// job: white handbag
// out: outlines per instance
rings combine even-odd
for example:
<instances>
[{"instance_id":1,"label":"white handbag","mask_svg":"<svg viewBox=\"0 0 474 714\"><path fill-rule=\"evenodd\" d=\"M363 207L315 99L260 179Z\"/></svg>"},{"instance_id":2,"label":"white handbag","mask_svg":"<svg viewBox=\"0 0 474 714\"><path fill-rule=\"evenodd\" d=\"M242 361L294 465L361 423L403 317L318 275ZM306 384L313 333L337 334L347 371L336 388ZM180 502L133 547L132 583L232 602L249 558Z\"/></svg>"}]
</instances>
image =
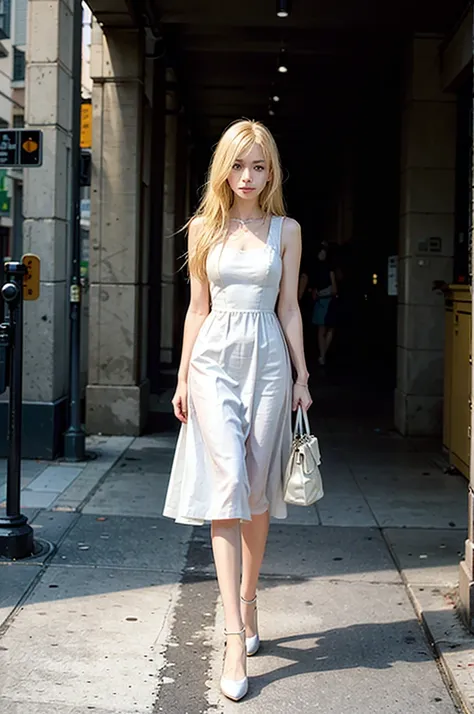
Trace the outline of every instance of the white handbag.
<instances>
[{"instance_id":1,"label":"white handbag","mask_svg":"<svg viewBox=\"0 0 474 714\"><path fill-rule=\"evenodd\" d=\"M306 506L311 505L324 496L322 479L319 467L321 460L318 439L311 435L307 413L298 405L291 452L285 473L283 485L284 501L288 504Z\"/></svg>"}]
</instances>

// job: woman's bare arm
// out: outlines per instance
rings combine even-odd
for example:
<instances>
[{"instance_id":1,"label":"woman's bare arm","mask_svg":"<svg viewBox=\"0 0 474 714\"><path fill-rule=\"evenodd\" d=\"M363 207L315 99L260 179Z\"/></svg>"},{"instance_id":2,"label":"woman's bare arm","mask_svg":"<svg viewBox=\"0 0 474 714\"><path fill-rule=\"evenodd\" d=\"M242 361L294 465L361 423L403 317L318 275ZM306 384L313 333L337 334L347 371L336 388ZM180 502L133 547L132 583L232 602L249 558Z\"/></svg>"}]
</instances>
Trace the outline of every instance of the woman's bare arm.
<instances>
[{"instance_id":1,"label":"woman's bare arm","mask_svg":"<svg viewBox=\"0 0 474 714\"><path fill-rule=\"evenodd\" d=\"M301 230L299 224L292 219L285 219L283 226L282 242L283 250L283 269L278 306L278 316L289 347L290 355L297 374L297 383L306 384L309 376L306 365L303 342L303 332L301 315L298 303L298 293L299 271L301 256Z\"/></svg>"},{"instance_id":2,"label":"woman's bare arm","mask_svg":"<svg viewBox=\"0 0 474 714\"><path fill-rule=\"evenodd\" d=\"M178 382L187 382L189 365L193 347L200 329L203 323L210 311L209 288L208 282L202 282L191 275L190 286L191 284L191 293L190 302L185 319L182 352L178 375ZM189 226L189 251L191 254L194 249L199 229L199 219L194 219Z\"/></svg>"},{"instance_id":3,"label":"woman's bare arm","mask_svg":"<svg viewBox=\"0 0 474 714\"><path fill-rule=\"evenodd\" d=\"M300 302L305 293L308 288L309 280L309 278L307 274L303 272L300 276L298 290L298 299Z\"/></svg>"}]
</instances>

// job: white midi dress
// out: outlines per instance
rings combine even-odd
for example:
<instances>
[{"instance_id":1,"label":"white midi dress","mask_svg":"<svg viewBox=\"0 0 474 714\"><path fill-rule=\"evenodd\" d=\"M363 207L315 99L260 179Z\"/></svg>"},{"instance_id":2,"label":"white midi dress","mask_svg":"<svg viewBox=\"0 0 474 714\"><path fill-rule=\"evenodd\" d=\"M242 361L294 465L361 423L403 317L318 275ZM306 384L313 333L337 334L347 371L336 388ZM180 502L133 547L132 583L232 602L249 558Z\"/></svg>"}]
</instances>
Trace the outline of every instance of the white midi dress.
<instances>
[{"instance_id":1,"label":"white midi dress","mask_svg":"<svg viewBox=\"0 0 474 714\"><path fill-rule=\"evenodd\" d=\"M163 513L178 522L199 525L212 520L236 518L245 521L268 510L273 517L285 519L287 512L282 490L282 477L291 449L291 402L292 384L290 360L286 343L275 309L282 275L281 238L283 218L273 216L271 220L266 244L263 248L240 250L227 241L214 247L209 253L207 267L211 299L211 310L203 324L193 347L188 374L188 422L181 425Z\"/></svg>"}]
</instances>

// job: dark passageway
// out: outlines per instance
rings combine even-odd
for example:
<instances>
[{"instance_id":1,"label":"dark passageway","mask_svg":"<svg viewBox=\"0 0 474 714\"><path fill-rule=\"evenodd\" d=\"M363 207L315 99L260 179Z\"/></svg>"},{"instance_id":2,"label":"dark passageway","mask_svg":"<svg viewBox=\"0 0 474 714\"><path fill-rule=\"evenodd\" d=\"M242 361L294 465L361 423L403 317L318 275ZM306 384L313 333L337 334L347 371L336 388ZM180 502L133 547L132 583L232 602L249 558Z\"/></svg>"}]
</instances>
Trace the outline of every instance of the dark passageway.
<instances>
[{"instance_id":1,"label":"dark passageway","mask_svg":"<svg viewBox=\"0 0 474 714\"><path fill-rule=\"evenodd\" d=\"M399 3L395 6L377 3L332 3L293 2L289 18L277 18L274 0L258 3L245 2L224 7L217 2L191 3L180 0L164 0L158 3L167 47L174 70L173 83L189 127L194 182L190 208L195 207L212 149L225 126L241 116L261 120L270 127L279 143L285 175L285 195L289 214L301 223L303 230L303 271L314 264L320 240L328 241L343 284L339 324L324 375L317 369L316 330L307 319L305 325L311 371L328 382L347 382L385 391L390 404L397 384L397 296L388 287L388 259L399 254L403 101L407 63L407 50L415 33L447 35L455 26L465 4L462 0L450 2ZM182 281L182 301L188 299L186 285ZM179 357L179 345L174 346L174 365ZM288 71L278 71L282 63Z\"/></svg>"}]
</instances>

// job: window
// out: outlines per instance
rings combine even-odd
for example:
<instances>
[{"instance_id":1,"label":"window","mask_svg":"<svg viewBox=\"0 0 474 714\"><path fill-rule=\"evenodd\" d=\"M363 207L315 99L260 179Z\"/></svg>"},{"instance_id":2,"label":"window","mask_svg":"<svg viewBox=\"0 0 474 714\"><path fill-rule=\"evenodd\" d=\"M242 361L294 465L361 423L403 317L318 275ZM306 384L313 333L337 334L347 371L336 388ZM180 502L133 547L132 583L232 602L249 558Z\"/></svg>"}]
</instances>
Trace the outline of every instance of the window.
<instances>
[{"instance_id":1,"label":"window","mask_svg":"<svg viewBox=\"0 0 474 714\"><path fill-rule=\"evenodd\" d=\"M28 0L16 0L13 4L14 21L13 34L12 40L14 45L19 46L25 46L27 43L26 27L27 17L27 8Z\"/></svg>"},{"instance_id":2,"label":"window","mask_svg":"<svg viewBox=\"0 0 474 714\"><path fill-rule=\"evenodd\" d=\"M25 81L25 52L15 47L13 49L13 82Z\"/></svg>"},{"instance_id":3,"label":"window","mask_svg":"<svg viewBox=\"0 0 474 714\"><path fill-rule=\"evenodd\" d=\"M22 114L14 114L13 117L13 128L23 128L24 126L24 115Z\"/></svg>"},{"instance_id":4,"label":"window","mask_svg":"<svg viewBox=\"0 0 474 714\"><path fill-rule=\"evenodd\" d=\"M11 0L0 0L0 39L5 39L10 37L11 13Z\"/></svg>"}]
</instances>

